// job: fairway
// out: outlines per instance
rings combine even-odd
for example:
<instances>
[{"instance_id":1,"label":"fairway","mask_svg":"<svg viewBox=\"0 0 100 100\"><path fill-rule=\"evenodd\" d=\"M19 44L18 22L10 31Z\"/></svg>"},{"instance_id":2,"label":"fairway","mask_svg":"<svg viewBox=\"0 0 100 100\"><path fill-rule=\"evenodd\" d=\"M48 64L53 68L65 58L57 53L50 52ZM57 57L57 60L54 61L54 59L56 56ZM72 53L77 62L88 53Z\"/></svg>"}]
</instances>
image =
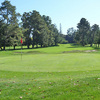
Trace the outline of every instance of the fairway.
<instances>
[{"instance_id":1,"label":"fairway","mask_svg":"<svg viewBox=\"0 0 100 100\"><path fill-rule=\"evenodd\" d=\"M99 100L100 98L99 93L100 95L100 53L99 49L95 49L91 47L85 46L87 47L78 46L80 45L64 44L59 44L59 46L44 48L26 49L25 50L23 46L22 56L22 60L21 57L21 50L14 50L0 51L0 100L17 100L21 99L26 100L39 100L43 99L48 100ZM93 49L96 52L92 52Z\"/></svg>"}]
</instances>

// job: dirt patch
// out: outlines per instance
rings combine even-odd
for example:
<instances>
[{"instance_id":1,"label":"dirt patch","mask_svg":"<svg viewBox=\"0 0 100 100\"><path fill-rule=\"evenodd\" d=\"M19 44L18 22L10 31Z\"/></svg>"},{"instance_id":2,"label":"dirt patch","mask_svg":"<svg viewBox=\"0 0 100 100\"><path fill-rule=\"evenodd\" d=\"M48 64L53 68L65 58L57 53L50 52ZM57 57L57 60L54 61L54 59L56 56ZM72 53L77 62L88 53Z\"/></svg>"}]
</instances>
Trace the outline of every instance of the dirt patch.
<instances>
[{"instance_id":1,"label":"dirt patch","mask_svg":"<svg viewBox=\"0 0 100 100\"><path fill-rule=\"evenodd\" d=\"M89 52L96 52L96 50L88 50L84 51L88 53Z\"/></svg>"},{"instance_id":2,"label":"dirt patch","mask_svg":"<svg viewBox=\"0 0 100 100\"><path fill-rule=\"evenodd\" d=\"M78 50L73 50L71 51L65 51L62 53L77 53L82 52L84 51Z\"/></svg>"},{"instance_id":3,"label":"dirt patch","mask_svg":"<svg viewBox=\"0 0 100 100\"><path fill-rule=\"evenodd\" d=\"M26 52L22 52L24 54L40 54L42 52L36 51L30 51ZM17 54L21 54L21 52L16 52L14 53Z\"/></svg>"},{"instance_id":4,"label":"dirt patch","mask_svg":"<svg viewBox=\"0 0 100 100\"><path fill-rule=\"evenodd\" d=\"M42 53L38 51L29 51L25 53L30 53L35 54Z\"/></svg>"},{"instance_id":5,"label":"dirt patch","mask_svg":"<svg viewBox=\"0 0 100 100\"><path fill-rule=\"evenodd\" d=\"M96 52L96 50L73 50L71 51L65 51L61 53L85 53Z\"/></svg>"},{"instance_id":6,"label":"dirt patch","mask_svg":"<svg viewBox=\"0 0 100 100\"><path fill-rule=\"evenodd\" d=\"M16 54L20 54L25 52L13 52Z\"/></svg>"}]
</instances>

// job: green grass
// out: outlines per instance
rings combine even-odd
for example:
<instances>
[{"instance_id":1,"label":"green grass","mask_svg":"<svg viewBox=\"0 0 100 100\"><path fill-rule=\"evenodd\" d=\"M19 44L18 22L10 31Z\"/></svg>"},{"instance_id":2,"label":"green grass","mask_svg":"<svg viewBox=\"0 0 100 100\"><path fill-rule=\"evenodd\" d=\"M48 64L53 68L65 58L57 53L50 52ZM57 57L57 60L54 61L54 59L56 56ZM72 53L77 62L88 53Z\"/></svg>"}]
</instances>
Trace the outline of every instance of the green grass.
<instances>
[{"instance_id":1,"label":"green grass","mask_svg":"<svg viewBox=\"0 0 100 100\"><path fill-rule=\"evenodd\" d=\"M58 46L45 48L25 49L23 49L23 53L22 60L21 59L21 50L14 50L0 51L0 100L20 100L22 96L22 100L73 100L99 100L100 98L100 53L99 49L95 49L91 47L85 46L87 47L82 47L78 45L68 44L63 44ZM84 52L88 50L97 50L94 52Z\"/></svg>"}]
</instances>

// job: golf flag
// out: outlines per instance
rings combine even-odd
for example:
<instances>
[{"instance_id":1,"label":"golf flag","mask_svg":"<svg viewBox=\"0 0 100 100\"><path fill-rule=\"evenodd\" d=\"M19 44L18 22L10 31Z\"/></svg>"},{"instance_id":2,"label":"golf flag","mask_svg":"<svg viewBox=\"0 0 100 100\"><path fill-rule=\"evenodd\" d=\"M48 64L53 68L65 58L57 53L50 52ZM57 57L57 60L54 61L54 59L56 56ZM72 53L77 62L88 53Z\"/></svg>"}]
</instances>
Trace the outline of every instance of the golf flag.
<instances>
[{"instance_id":1,"label":"golf flag","mask_svg":"<svg viewBox=\"0 0 100 100\"><path fill-rule=\"evenodd\" d=\"M22 59L22 45L21 46L21 61ZM23 43L22 37L21 36L21 42L20 40L21 44L24 44Z\"/></svg>"},{"instance_id":2,"label":"golf flag","mask_svg":"<svg viewBox=\"0 0 100 100\"><path fill-rule=\"evenodd\" d=\"M21 44L23 44L23 41L21 37L21 42L20 40Z\"/></svg>"}]
</instances>

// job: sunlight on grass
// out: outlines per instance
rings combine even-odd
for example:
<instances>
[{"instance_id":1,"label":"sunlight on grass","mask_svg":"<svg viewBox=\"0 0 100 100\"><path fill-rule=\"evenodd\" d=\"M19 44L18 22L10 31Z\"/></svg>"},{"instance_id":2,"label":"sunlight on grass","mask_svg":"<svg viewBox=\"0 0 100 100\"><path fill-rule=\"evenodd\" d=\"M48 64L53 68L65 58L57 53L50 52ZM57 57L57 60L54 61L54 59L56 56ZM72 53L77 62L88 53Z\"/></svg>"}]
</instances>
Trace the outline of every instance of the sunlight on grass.
<instances>
[{"instance_id":1,"label":"sunlight on grass","mask_svg":"<svg viewBox=\"0 0 100 100\"><path fill-rule=\"evenodd\" d=\"M43 99L48 100L94 100L99 100L100 96L100 68L100 53L99 49L95 52L91 52L91 50L95 50L94 48L90 47L83 47L78 45L68 44L60 44L59 46L44 48L27 49L23 49L22 60L21 59L21 50L14 50L0 51L0 100L17 100L21 99L26 100L39 100ZM88 52L84 52L88 50L90 51Z\"/></svg>"}]
</instances>

